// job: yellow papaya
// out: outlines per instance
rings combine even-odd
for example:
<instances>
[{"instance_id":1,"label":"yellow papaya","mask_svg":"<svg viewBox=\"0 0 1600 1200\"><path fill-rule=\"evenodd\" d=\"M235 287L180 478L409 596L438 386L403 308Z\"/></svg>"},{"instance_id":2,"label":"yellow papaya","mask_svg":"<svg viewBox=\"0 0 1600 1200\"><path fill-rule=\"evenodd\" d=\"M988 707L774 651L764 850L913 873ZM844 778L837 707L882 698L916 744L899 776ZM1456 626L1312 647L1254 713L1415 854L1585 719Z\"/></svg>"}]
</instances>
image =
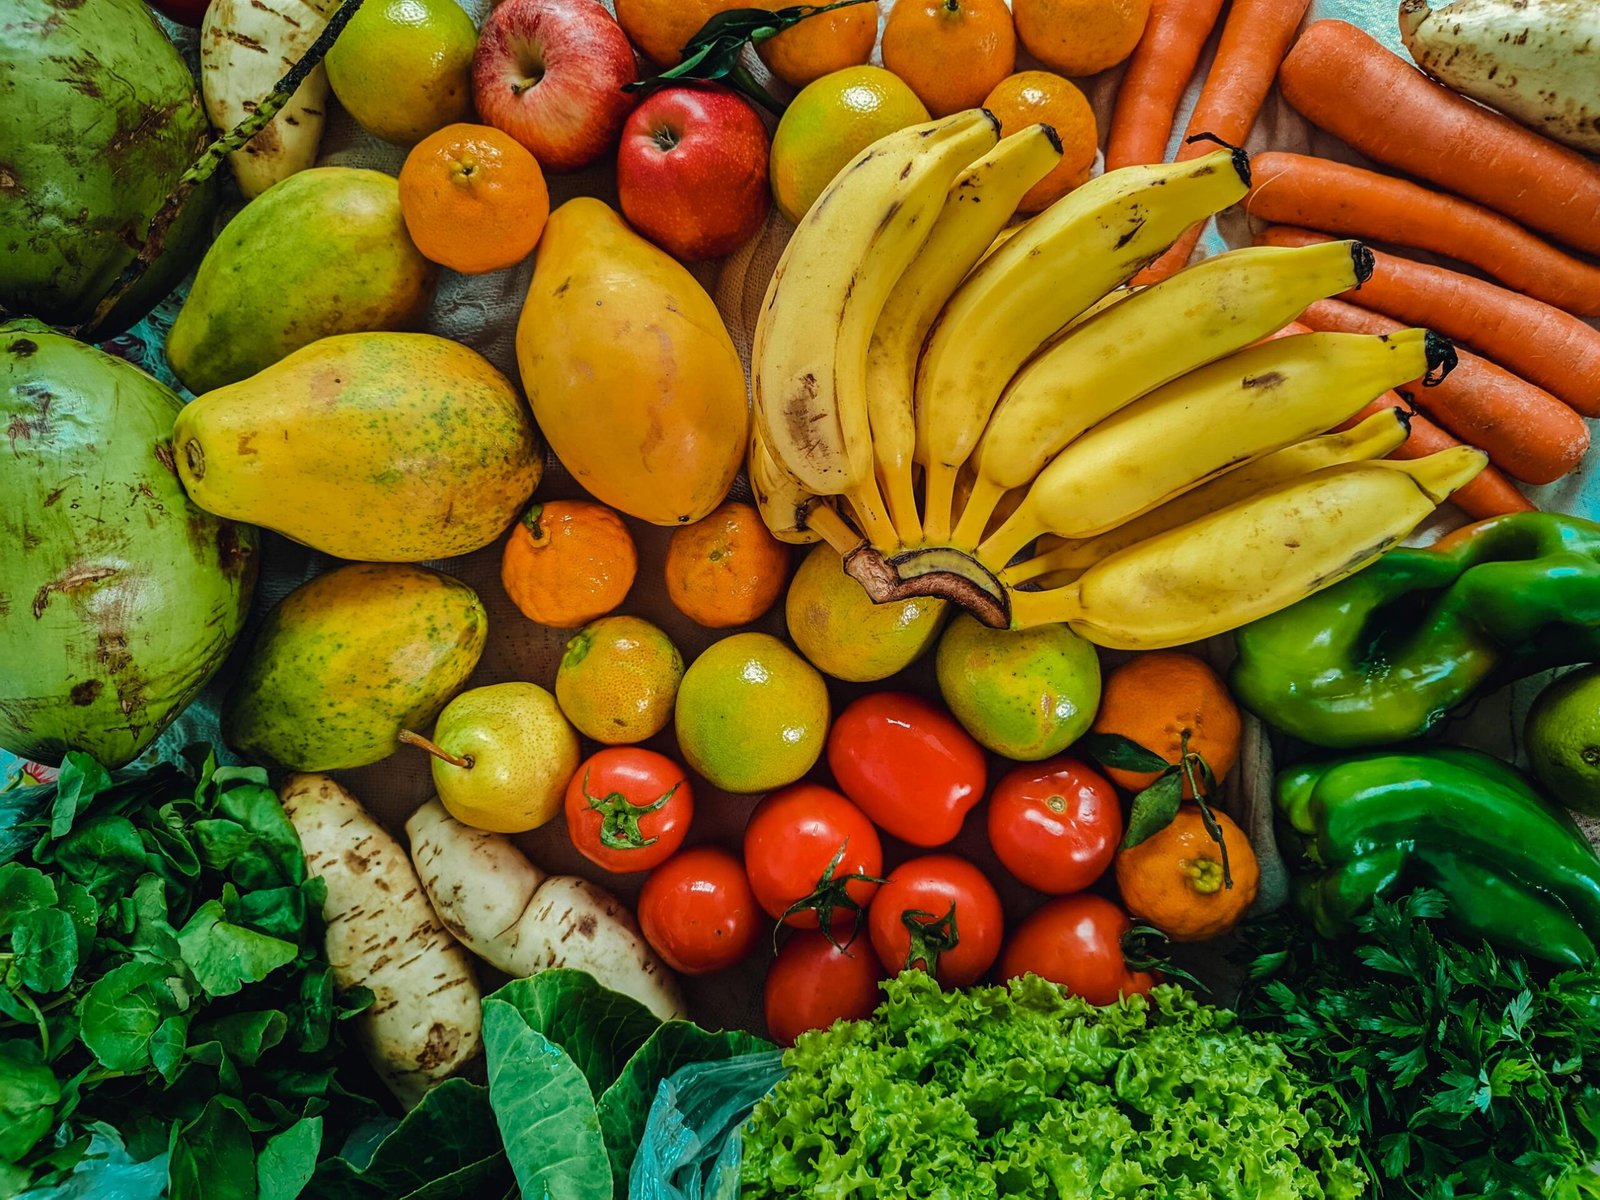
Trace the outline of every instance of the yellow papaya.
<instances>
[{"instance_id":1,"label":"yellow papaya","mask_svg":"<svg viewBox=\"0 0 1600 1200\"><path fill-rule=\"evenodd\" d=\"M180 478L192 501L210 513L261 526L340 558L387 562L414 562L465 554L492 542L521 512L539 480L543 468L529 414L512 384L481 355L453 341L427 334L357 333L321 339L243 381L207 393L183 408L174 427L173 442Z\"/></svg>"},{"instance_id":2,"label":"yellow papaya","mask_svg":"<svg viewBox=\"0 0 1600 1200\"><path fill-rule=\"evenodd\" d=\"M682 265L631 230L617 213L598 199L577 197L558 208L550 217L536 252L535 269L516 332L517 357L524 388L541 431L562 463L595 497L614 508L659 525L677 525L701 519L722 501L742 463L749 427L746 382L738 355L711 297Z\"/></svg>"}]
</instances>

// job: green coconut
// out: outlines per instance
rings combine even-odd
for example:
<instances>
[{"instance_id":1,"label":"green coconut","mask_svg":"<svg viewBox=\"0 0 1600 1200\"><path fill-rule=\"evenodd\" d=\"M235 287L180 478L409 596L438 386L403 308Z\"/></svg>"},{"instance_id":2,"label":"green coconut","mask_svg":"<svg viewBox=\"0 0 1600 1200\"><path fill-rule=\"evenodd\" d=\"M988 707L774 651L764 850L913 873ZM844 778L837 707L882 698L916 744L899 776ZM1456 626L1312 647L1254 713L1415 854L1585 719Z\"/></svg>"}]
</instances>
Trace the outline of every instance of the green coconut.
<instances>
[{"instance_id":1,"label":"green coconut","mask_svg":"<svg viewBox=\"0 0 1600 1200\"><path fill-rule=\"evenodd\" d=\"M214 177L180 203L169 203L181 177L208 143L209 128L193 76L142 0L4 0L0 31L0 316L31 316L98 341L121 332L141 318L191 270L209 238L215 205ZM95 313L142 251L150 264L105 315Z\"/></svg>"},{"instance_id":2,"label":"green coconut","mask_svg":"<svg viewBox=\"0 0 1600 1200\"><path fill-rule=\"evenodd\" d=\"M176 717L220 666L245 621L257 566L256 531L206 513L189 502L177 478L169 437L182 402L169 389L130 364L25 319L0 326L0 456L0 749L54 763L69 749L83 749L111 767L130 762Z\"/></svg>"}]
</instances>

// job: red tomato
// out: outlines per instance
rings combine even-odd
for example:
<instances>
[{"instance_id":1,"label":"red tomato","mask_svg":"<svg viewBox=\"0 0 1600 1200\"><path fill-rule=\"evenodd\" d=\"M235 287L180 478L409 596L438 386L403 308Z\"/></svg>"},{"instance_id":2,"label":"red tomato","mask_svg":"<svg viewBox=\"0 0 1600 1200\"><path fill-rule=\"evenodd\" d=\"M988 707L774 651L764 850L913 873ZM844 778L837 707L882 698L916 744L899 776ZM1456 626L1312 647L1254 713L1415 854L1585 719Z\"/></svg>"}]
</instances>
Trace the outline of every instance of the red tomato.
<instances>
[{"instance_id":1,"label":"red tomato","mask_svg":"<svg viewBox=\"0 0 1600 1200\"><path fill-rule=\"evenodd\" d=\"M644 937L670 967L683 974L698 975L727 968L747 956L755 946L761 922L760 913L741 864L733 855L712 847L695 847L677 854L655 869L644 883L638 903L638 918Z\"/></svg>"},{"instance_id":2,"label":"red tomato","mask_svg":"<svg viewBox=\"0 0 1600 1200\"><path fill-rule=\"evenodd\" d=\"M882 999L878 986L882 974L873 951L861 944L851 949L839 949L821 931L799 931L790 935L778 954L767 976L764 993L766 1021L771 1038L782 1045L791 1045L802 1032L825 1028L840 1020L859 1020L870 1016Z\"/></svg>"},{"instance_id":3,"label":"red tomato","mask_svg":"<svg viewBox=\"0 0 1600 1200\"><path fill-rule=\"evenodd\" d=\"M745 864L756 899L769 915L797 928L818 929L824 922L831 929L860 918L877 889L883 863L881 845L876 831L863 812L838 792L813 784L799 783L769 794L752 812L743 837Z\"/></svg>"},{"instance_id":4,"label":"red tomato","mask_svg":"<svg viewBox=\"0 0 1600 1200\"><path fill-rule=\"evenodd\" d=\"M607 871L620 874L652 869L680 849L693 817L693 796L683 768L662 754L630 747L604 748L581 764L566 788L565 813L570 838L580 853Z\"/></svg>"},{"instance_id":5,"label":"red tomato","mask_svg":"<svg viewBox=\"0 0 1600 1200\"><path fill-rule=\"evenodd\" d=\"M1120 995L1145 994L1156 982L1150 973L1128 969L1121 940L1133 924L1127 914L1107 899L1088 893L1050 900L1026 919L1013 933L1002 954L999 971L1003 980L1032 973L1056 983L1096 1005L1113 1004Z\"/></svg>"},{"instance_id":6,"label":"red tomato","mask_svg":"<svg viewBox=\"0 0 1600 1200\"><path fill-rule=\"evenodd\" d=\"M989 970L999 953L1004 932L1000 897L981 871L963 858L941 854L912 859L893 870L874 898L869 911L869 930L873 949L886 971L895 973L915 967L930 971L942 985L960 987L973 984ZM913 947L912 925L917 925L916 943Z\"/></svg>"},{"instance_id":7,"label":"red tomato","mask_svg":"<svg viewBox=\"0 0 1600 1200\"><path fill-rule=\"evenodd\" d=\"M861 697L844 709L829 732L827 750L830 767L839 787L883 830L916 846L943 846L958 835L967 812L982 798L986 783L986 760L980 745L945 711L920 697L904 693L882 692Z\"/></svg>"},{"instance_id":8,"label":"red tomato","mask_svg":"<svg viewBox=\"0 0 1600 1200\"><path fill-rule=\"evenodd\" d=\"M209 4L209 0L150 0L151 6L175 22L195 28L200 27Z\"/></svg>"},{"instance_id":9,"label":"red tomato","mask_svg":"<svg viewBox=\"0 0 1600 1200\"><path fill-rule=\"evenodd\" d=\"M987 819L989 840L998 858L1012 875L1033 889L1053 896L1078 892L1092 885L1111 865L1124 832L1120 801L1111 783L1076 759L1060 757L1045 762L1019 766L1001 779L991 796Z\"/></svg>"}]
</instances>

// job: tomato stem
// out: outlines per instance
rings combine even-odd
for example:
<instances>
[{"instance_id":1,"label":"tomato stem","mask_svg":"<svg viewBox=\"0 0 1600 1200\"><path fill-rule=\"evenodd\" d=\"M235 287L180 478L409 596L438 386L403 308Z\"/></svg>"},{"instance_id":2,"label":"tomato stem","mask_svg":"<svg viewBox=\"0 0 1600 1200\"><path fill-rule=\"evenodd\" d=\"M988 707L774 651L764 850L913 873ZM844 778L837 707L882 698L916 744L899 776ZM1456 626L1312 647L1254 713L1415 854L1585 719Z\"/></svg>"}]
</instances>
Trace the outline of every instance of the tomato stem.
<instances>
[{"instance_id":1,"label":"tomato stem","mask_svg":"<svg viewBox=\"0 0 1600 1200\"><path fill-rule=\"evenodd\" d=\"M937 980L937 967L940 956L945 952L956 948L960 941L957 925L956 902L952 901L949 909L944 917L936 919L933 913L925 910L907 910L902 912L901 919L911 937L903 970L913 970L920 964L926 973Z\"/></svg>"},{"instance_id":2,"label":"tomato stem","mask_svg":"<svg viewBox=\"0 0 1600 1200\"><path fill-rule=\"evenodd\" d=\"M640 817L660 810L668 804L682 784L682 779L648 805L634 805L622 792L614 791L602 797L591 794L589 790L590 771L585 769L582 786L583 796L590 809L602 815L600 834L601 844L609 849L624 850L644 849L660 840L658 836L644 838L640 824Z\"/></svg>"},{"instance_id":3,"label":"tomato stem","mask_svg":"<svg viewBox=\"0 0 1600 1200\"><path fill-rule=\"evenodd\" d=\"M865 909L847 890L851 882L882 884L887 880L861 873L835 874L847 850L849 838L845 837L822 874L812 892L796 901L785 910L779 921L780 929L789 917L805 911L815 911L819 927L832 945L841 952L846 952L859 935L861 922ZM834 913L841 909L854 914L850 938L841 945L833 933ZM774 945L776 949L778 932L774 930Z\"/></svg>"}]
</instances>

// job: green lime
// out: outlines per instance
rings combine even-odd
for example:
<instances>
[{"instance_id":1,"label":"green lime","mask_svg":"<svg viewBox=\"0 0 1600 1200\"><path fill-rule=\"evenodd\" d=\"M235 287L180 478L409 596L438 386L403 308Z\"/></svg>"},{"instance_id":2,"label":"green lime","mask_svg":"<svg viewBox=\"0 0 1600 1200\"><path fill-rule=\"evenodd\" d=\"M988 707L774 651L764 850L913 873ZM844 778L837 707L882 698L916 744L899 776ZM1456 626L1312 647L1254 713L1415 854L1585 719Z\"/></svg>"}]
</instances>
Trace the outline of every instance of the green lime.
<instances>
[{"instance_id":1,"label":"green lime","mask_svg":"<svg viewBox=\"0 0 1600 1200\"><path fill-rule=\"evenodd\" d=\"M1014 760L1037 761L1061 752L1090 728L1101 698L1101 672L1094 647L1063 624L1047 624L1016 631L991 629L964 612L952 621L941 640L936 657L936 673L944 701L968 732L988 749Z\"/></svg>"},{"instance_id":2,"label":"green lime","mask_svg":"<svg viewBox=\"0 0 1600 1200\"><path fill-rule=\"evenodd\" d=\"M790 102L774 134L770 154L770 178L776 206L790 221L797 223L835 176L863 150L887 134L930 120L927 110L905 82L879 66L858 66L836 71L810 83Z\"/></svg>"},{"instance_id":3,"label":"green lime","mask_svg":"<svg viewBox=\"0 0 1600 1200\"><path fill-rule=\"evenodd\" d=\"M681 655L667 635L652 623L633 616L608 616L590 623L569 640L555 679L555 694L564 714L582 734L607 745L630 744L644 740L663 730L672 717L675 697L685 669Z\"/></svg>"},{"instance_id":4,"label":"green lime","mask_svg":"<svg viewBox=\"0 0 1600 1200\"><path fill-rule=\"evenodd\" d=\"M831 713L825 682L814 668L775 637L760 633L742 633L724 639L707 648L689 667L678 690L675 719L679 747L688 764L719 789L742 794L765 792L798 780L814 765L823 749Z\"/></svg>"},{"instance_id":5,"label":"green lime","mask_svg":"<svg viewBox=\"0 0 1600 1200\"><path fill-rule=\"evenodd\" d=\"M478 36L471 18L455 0L366 0L329 50L324 61L330 86L341 104L361 127L381 139L409 146L446 125L473 120L471 66Z\"/></svg>"},{"instance_id":6,"label":"green lime","mask_svg":"<svg viewBox=\"0 0 1600 1200\"><path fill-rule=\"evenodd\" d=\"M785 613L791 639L811 663L827 674L846 681L863 682L883 680L912 664L935 643L949 603L933 597L919 597L896 603L875 604L856 580L845 573L839 553L821 542L809 552L796 573L786 597Z\"/></svg>"},{"instance_id":7,"label":"green lime","mask_svg":"<svg viewBox=\"0 0 1600 1200\"><path fill-rule=\"evenodd\" d=\"M1574 810L1591 815L1600 815L1600 664L1568 673L1547 687L1539 696L1527 715L1525 734L1527 749L1534 774L1556 800Z\"/></svg>"}]
</instances>

